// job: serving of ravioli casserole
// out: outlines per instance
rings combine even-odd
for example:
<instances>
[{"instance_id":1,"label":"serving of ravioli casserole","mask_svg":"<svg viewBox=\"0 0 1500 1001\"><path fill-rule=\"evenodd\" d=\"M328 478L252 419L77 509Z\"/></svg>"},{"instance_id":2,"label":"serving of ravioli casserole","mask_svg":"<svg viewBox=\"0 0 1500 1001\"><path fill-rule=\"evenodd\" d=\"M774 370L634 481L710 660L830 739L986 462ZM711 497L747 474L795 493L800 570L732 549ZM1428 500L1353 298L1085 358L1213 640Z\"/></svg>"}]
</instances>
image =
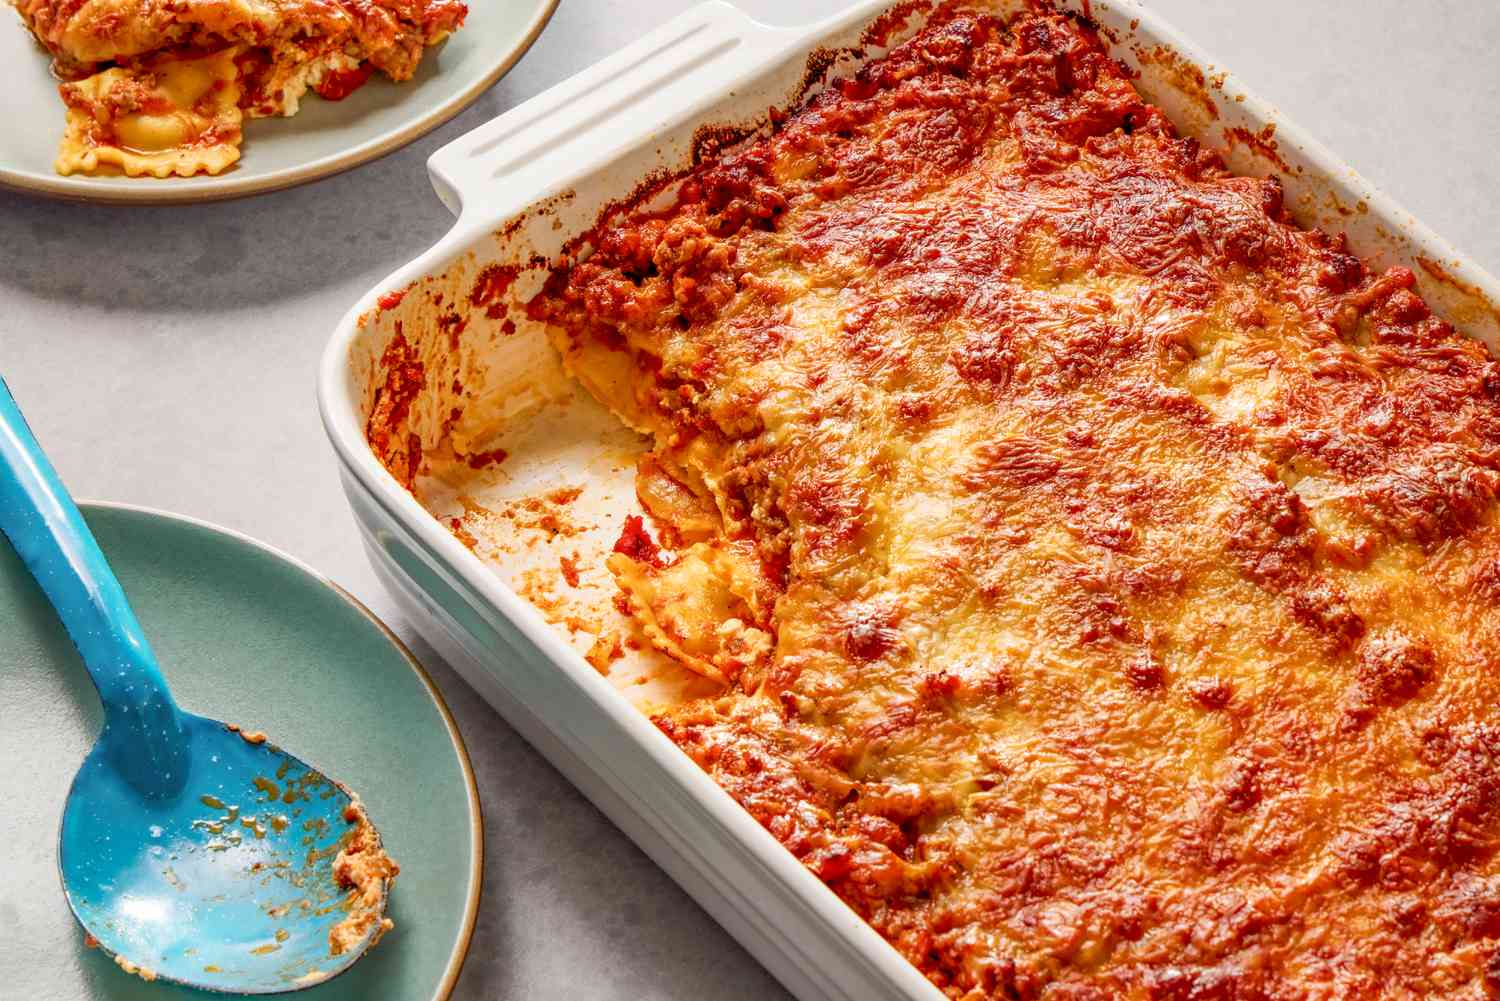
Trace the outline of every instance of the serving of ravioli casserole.
<instances>
[{"instance_id":1,"label":"serving of ravioli casserole","mask_svg":"<svg viewBox=\"0 0 1500 1001\"><path fill-rule=\"evenodd\" d=\"M114 169L131 176L169 177L220 173L238 159L244 117L292 116L309 88L325 99L339 100L358 88L377 70L396 82L411 78L425 50L462 25L468 9L460 0L12 0L29 30L52 55L68 120L55 168L63 175Z\"/></svg>"},{"instance_id":2,"label":"serving of ravioli casserole","mask_svg":"<svg viewBox=\"0 0 1500 1001\"><path fill-rule=\"evenodd\" d=\"M643 198L606 217L530 306L583 386L653 443L637 487L650 521L630 520L609 563L639 635L722 688L657 715L659 728L950 998L1237 1000L1500 997L1500 364L1427 309L1407 269L1371 270L1338 238L1294 224L1275 180L1236 176L1144 101L1088 23L1040 7L1013 20L949 9L903 45L781 120L771 136L686 173L671 205Z\"/></svg>"}]
</instances>

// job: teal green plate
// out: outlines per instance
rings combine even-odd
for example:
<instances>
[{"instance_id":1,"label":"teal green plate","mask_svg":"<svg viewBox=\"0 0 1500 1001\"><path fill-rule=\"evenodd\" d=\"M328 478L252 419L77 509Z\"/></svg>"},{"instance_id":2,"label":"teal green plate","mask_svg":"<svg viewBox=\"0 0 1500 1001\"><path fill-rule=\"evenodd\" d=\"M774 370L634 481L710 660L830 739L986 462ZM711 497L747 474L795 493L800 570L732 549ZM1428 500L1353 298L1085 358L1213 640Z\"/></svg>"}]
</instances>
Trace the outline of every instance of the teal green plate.
<instances>
[{"instance_id":1,"label":"teal green plate","mask_svg":"<svg viewBox=\"0 0 1500 1001\"><path fill-rule=\"evenodd\" d=\"M482 844L479 804L468 757L450 714L426 674L394 636L352 597L296 562L243 536L177 516L122 506L83 504L83 512L128 594L182 707L269 734L276 742L358 791L401 870L389 906L396 928L345 975L294 996L312 1001L430 1001L450 995L474 928L481 882ZM100 706L84 669L45 600L8 545L0 540L0 996L31 1001L117 1001L216 996L125 976L107 957L86 947L60 888L57 866L57 826L70 781L100 728Z\"/></svg>"}]
</instances>

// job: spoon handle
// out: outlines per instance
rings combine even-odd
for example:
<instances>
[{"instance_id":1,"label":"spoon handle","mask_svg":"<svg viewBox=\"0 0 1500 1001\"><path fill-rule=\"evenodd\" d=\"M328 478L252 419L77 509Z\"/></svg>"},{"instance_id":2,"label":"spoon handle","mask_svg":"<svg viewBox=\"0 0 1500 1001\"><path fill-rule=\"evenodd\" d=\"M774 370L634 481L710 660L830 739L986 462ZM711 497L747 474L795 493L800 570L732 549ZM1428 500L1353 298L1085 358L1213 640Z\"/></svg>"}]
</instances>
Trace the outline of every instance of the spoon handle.
<instances>
[{"instance_id":1,"label":"spoon handle","mask_svg":"<svg viewBox=\"0 0 1500 1001\"><path fill-rule=\"evenodd\" d=\"M79 652L104 704L106 732L116 722L148 739L162 737L163 724L176 723L178 711L140 625L94 537L35 438L4 381L0 377L0 527L50 601Z\"/></svg>"}]
</instances>

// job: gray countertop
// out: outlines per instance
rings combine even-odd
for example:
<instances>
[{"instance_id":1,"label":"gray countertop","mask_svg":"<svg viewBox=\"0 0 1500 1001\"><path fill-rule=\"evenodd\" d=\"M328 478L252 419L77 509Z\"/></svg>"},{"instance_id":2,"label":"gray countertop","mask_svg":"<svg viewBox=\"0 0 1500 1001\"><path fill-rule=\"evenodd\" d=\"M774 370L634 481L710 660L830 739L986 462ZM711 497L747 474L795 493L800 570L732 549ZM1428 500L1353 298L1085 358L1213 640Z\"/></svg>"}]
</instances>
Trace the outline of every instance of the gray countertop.
<instances>
[{"instance_id":1,"label":"gray countertop","mask_svg":"<svg viewBox=\"0 0 1500 1001\"><path fill-rule=\"evenodd\" d=\"M605 56L690 5L688 0L564 0L547 31L514 70L454 121L401 152L323 183L234 203L167 209L92 207L35 200L0 192L0 367L70 487L80 496L152 505L224 524L286 550L340 582L384 617L430 667L459 721L476 766L485 815L487 867L482 912L456 999L768 998L785 995L767 974L464 685L401 619L367 567L316 415L315 363L336 321L358 295L438 239L450 219L428 186L423 162L437 147ZM1181 30L1482 265L1500 270L1500 117L1499 2L1389 0L1260 0L1254 4L1204 0L1150 0ZM844 0L737 0L756 17L782 24L803 23L841 8Z\"/></svg>"}]
</instances>

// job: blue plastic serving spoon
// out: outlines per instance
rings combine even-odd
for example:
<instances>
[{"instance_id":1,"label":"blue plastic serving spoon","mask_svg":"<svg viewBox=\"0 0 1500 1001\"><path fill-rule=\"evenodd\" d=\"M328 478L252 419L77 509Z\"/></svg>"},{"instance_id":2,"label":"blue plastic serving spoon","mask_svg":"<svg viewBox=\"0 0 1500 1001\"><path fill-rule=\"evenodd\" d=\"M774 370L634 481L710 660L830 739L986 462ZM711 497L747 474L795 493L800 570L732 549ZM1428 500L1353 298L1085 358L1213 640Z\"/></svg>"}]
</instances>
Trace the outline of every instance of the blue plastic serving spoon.
<instances>
[{"instance_id":1,"label":"blue plastic serving spoon","mask_svg":"<svg viewBox=\"0 0 1500 1001\"><path fill-rule=\"evenodd\" d=\"M261 737L178 709L137 620L87 525L34 438L4 382L0 379L0 526L54 607L89 671L104 706L103 732L73 781L61 822L59 862L65 896L88 937L129 973L235 994L284 993L321 982L352 966L381 933L389 879L366 880L367 895L340 885L333 871L337 854L354 839L378 854L380 841L347 789ZM337 927L343 949L334 956L329 933Z\"/></svg>"}]
</instances>

